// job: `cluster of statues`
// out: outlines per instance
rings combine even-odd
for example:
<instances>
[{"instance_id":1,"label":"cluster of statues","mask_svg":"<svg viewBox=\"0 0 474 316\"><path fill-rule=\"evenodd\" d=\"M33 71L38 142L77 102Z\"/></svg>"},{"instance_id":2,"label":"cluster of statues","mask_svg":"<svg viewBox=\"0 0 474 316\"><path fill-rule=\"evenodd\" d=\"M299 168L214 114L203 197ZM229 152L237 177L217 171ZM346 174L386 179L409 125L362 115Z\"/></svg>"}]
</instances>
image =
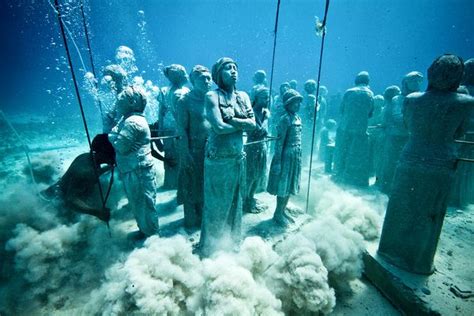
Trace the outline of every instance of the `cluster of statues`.
<instances>
[{"instance_id":1,"label":"cluster of statues","mask_svg":"<svg viewBox=\"0 0 474 316\"><path fill-rule=\"evenodd\" d=\"M304 85L304 96L298 92L295 79L280 85L279 92L273 99L267 85L265 72L259 69L254 76L254 85L249 93L237 90L238 64L230 58L222 57L210 69L197 64L188 75L183 66L175 64L163 68L170 86L159 89L149 82L129 78L135 70L133 53L125 49L125 68L118 63L104 68L104 80L116 99L102 114L104 132L114 149L113 156L96 162L98 166L102 163L116 162L130 206L133 211L141 234L148 236L158 233L159 227L155 201L156 183L153 171L153 156L163 161L165 171L163 189L177 189L177 202L184 207L184 226L188 232L201 228L200 254L206 258L219 248L231 249L239 245L243 212L261 212L266 208L255 199L255 193L266 191L278 198L273 218L276 225L287 226L295 220L286 212L289 196L299 193L303 157L308 157L312 137L316 137L319 143L318 159L323 162L325 172L332 173L336 182L363 187L369 186L369 177L376 177L376 186L390 196L379 252L392 263L418 273L430 273L443 218L450 200L465 204L474 202L472 165L457 162L455 139L472 140L473 126L470 113L474 100L467 94L472 94L474 83L473 59L464 64L458 56L444 55L436 59L428 71L428 90L422 94L423 74L414 70L402 79L401 89L390 85L382 95L374 95L369 86L369 72L363 71L357 74L354 87L347 90L343 96L337 121L329 115L328 90L322 85L318 92L315 80L308 80ZM153 123L145 114L148 102L156 102L157 119ZM108 219L111 214L89 210L89 214ZM472 146L459 148L467 155L472 154ZM96 159L102 157L100 148L95 148ZM269 170L267 156L273 154ZM212 81L218 88L211 91ZM193 87L185 87L188 79ZM464 88L458 88L463 79Z\"/></svg>"}]
</instances>

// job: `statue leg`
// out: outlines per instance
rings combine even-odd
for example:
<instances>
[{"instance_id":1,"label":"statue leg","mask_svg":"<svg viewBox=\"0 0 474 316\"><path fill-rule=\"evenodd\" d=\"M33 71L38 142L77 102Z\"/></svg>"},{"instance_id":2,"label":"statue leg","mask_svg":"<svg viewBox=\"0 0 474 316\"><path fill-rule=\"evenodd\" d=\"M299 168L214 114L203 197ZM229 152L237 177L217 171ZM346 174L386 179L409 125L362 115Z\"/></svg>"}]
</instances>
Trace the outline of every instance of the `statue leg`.
<instances>
[{"instance_id":1,"label":"statue leg","mask_svg":"<svg viewBox=\"0 0 474 316\"><path fill-rule=\"evenodd\" d=\"M277 203L273 218L273 222L274 220L278 226L286 227L291 224L295 222L294 221L285 211L289 200L290 195L283 197L277 196Z\"/></svg>"}]
</instances>

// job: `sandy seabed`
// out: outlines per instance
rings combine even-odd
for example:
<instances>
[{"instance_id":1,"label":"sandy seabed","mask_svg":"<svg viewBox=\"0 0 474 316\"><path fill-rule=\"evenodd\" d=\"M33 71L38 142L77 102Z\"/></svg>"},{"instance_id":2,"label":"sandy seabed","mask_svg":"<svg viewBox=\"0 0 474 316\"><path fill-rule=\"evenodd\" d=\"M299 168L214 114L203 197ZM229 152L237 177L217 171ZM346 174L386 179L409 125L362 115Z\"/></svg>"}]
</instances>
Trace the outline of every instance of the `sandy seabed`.
<instances>
[{"instance_id":1,"label":"sandy seabed","mask_svg":"<svg viewBox=\"0 0 474 316\"><path fill-rule=\"evenodd\" d=\"M243 220L243 240L239 252L217 253L211 258L202 260L192 252L199 240L199 231L188 235L182 227L183 209L175 203L175 191L159 191L157 197L160 217L161 237L154 236L141 243L130 238L129 233L136 230L136 224L129 210L119 180L115 181L109 202L113 212L109 231L104 223L90 216L83 215L73 218L58 203L41 200L36 193L56 181L77 155L89 150L79 118L57 120L24 116L12 118L13 125L28 148L37 183L32 183L24 149L16 136L4 122L0 122L0 132L2 136L0 172L0 222L1 262L0 314L10 315L95 314L243 315L326 314L342 315L399 314L362 276L362 254L367 243L377 242L387 197L372 190L361 191L337 186L321 173L322 166L317 164L313 176L309 214L304 213L306 188L302 187L301 194L290 199L289 210L297 222L286 230L274 226L271 220L276 197L260 192L257 196L260 203L269 206L265 212L258 214L245 214ZM156 166L157 180L162 181L163 171L159 161ZM307 169L304 169L302 183L307 183Z\"/></svg>"}]
</instances>

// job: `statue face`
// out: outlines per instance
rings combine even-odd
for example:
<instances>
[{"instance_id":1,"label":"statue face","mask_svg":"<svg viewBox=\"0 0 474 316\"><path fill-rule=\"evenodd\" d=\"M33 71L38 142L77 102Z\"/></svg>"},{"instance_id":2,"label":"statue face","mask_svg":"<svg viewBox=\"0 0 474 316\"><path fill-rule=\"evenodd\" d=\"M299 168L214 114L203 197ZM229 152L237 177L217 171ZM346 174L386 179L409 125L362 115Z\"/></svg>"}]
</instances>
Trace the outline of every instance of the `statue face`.
<instances>
[{"instance_id":1,"label":"statue face","mask_svg":"<svg viewBox=\"0 0 474 316\"><path fill-rule=\"evenodd\" d=\"M422 82L423 84L423 79L421 78L409 78L406 82L406 86L409 92L416 92L421 90Z\"/></svg>"},{"instance_id":2,"label":"statue face","mask_svg":"<svg viewBox=\"0 0 474 316\"><path fill-rule=\"evenodd\" d=\"M301 105L301 101L299 100L295 100L288 104L287 106L287 110L291 113L297 113L299 110Z\"/></svg>"},{"instance_id":3,"label":"statue face","mask_svg":"<svg viewBox=\"0 0 474 316\"><path fill-rule=\"evenodd\" d=\"M208 72L204 72L194 79L194 83L193 85L194 89L204 93L208 92L210 90L212 82L211 74Z\"/></svg>"},{"instance_id":4,"label":"statue face","mask_svg":"<svg viewBox=\"0 0 474 316\"><path fill-rule=\"evenodd\" d=\"M227 87L235 85L238 79L238 73L237 66L233 63L228 63L226 64L225 64L221 71L221 75L222 83Z\"/></svg>"}]
</instances>

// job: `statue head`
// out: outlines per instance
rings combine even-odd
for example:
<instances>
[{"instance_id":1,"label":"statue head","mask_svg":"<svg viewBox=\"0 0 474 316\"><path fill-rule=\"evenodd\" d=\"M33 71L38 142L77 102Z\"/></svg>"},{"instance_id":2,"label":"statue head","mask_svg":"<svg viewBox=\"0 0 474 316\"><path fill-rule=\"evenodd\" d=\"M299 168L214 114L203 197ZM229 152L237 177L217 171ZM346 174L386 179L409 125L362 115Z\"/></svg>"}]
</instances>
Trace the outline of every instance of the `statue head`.
<instances>
[{"instance_id":1,"label":"statue head","mask_svg":"<svg viewBox=\"0 0 474 316\"><path fill-rule=\"evenodd\" d=\"M474 86L474 58L471 58L464 63L464 76L462 82L463 85L470 86Z\"/></svg>"},{"instance_id":2,"label":"statue head","mask_svg":"<svg viewBox=\"0 0 474 316\"><path fill-rule=\"evenodd\" d=\"M119 46L116 50L115 58L117 63L121 63L124 62L126 63L135 62L135 59L133 50L131 48L121 45L123 46Z\"/></svg>"},{"instance_id":3,"label":"statue head","mask_svg":"<svg viewBox=\"0 0 474 316\"><path fill-rule=\"evenodd\" d=\"M232 71L230 72L233 72L232 76L235 86L235 83L238 79L238 66L236 62L232 59L228 57L223 57L216 61L212 68L212 79L216 84L219 88L224 88L224 87L231 82L227 83L223 80L222 75L223 70L228 70L226 66L230 64L234 66Z\"/></svg>"},{"instance_id":4,"label":"statue head","mask_svg":"<svg viewBox=\"0 0 474 316\"><path fill-rule=\"evenodd\" d=\"M407 95L411 93L420 91L421 90L421 86L423 82L423 74L417 71L413 71L407 74L406 74L402 80L402 85L401 92L403 95Z\"/></svg>"},{"instance_id":5,"label":"statue head","mask_svg":"<svg viewBox=\"0 0 474 316\"><path fill-rule=\"evenodd\" d=\"M268 107L270 96L269 89L265 87L261 86L255 90L254 97L253 105L256 107Z\"/></svg>"},{"instance_id":6,"label":"statue head","mask_svg":"<svg viewBox=\"0 0 474 316\"><path fill-rule=\"evenodd\" d=\"M374 98L374 112L377 112L381 110L384 104L384 97L381 95L375 95Z\"/></svg>"},{"instance_id":7,"label":"statue head","mask_svg":"<svg viewBox=\"0 0 474 316\"><path fill-rule=\"evenodd\" d=\"M211 87L212 80L211 78L211 74L208 68L204 66L200 65L195 65L192 70L189 77L194 89L198 90L201 92L205 93L209 91Z\"/></svg>"},{"instance_id":8,"label":"statue head","mask_svg":"<svg viewBox=\"0 0 474 316\"><path fill-rule=\"evenodd\" d=\"M337 124L335 120L333 119L328 119L325 123L325 127L329 130L334 130L336 128Z\"/></svg>"},{"instance_id":9,"label":"statue head","mask_svg":"<svg viewBox=\"0 0 474 316\"><path fill-rule=\"evenodd\" d=\"M138 86L128 86L118 95L117 102L117 111L121 114L125 116L130 114L134 112L142 113L145 109L147 103L146 94L142 88Z\"/></svg>"},{"instance_id":10,"label":"statue head","mask_svg":"<svg viewBox=\"0 0 474 316\"><path fill-rule=\"evenodd\" d=\"M383 97L387 102L392 100L393 98L394 97L402 93L399 87L395 85L391 85L393 86L390 86L385 89Z\"/></svg>"},{"instance_id":11,"label":"statue head","mask_svg":"<svg viewBox=\"0 0 474 316\"><path fill-rule=\"evenodd\" d=\"M263 70L257 70L254 75L253 78L254 84L257 85L266 85L267 81L266 80L266 72Z\"/></svg>"},{"instance_id":12,"label":"statue head","mask_svg":"<svg viewBox=\"0 0 474 316\"><path fill-rule=\"evenodd\" d=\"M319 95L322 97L326 97L328 94L328 90L326 86L321 85L319 88Z\"/></svg>"},{"instance_id":13,"label":"statue head","mask_svg":"<svg viewBox=\"0 0 474 316\"><path fill-rule=\"evenodd\" d=\"M355 85L369 85L370 77L369 78L369 73L366 71L362 71L358 73L355 79Z\"/></svg>"},{"instance_id":14,"label":"statue head","mask_svg":"<svg viewBox=\"0 0 474 316\"><path fill-rule=\"evenodd\" d=\"M173 86L182 87L188 80L187 73L185 67L181 65L177 64L173 64L166 66L164 69L164 74L165 76L170 82Z\"/></svg>"},{"instance_id":15,"label":"statue head","mask_svg":"<svg viewBox=\"0 0 474 316\"><path fill-rule=\"evenodd\" d=\"M109 85L112 89L114 89L119 93L123 90L123 86L125 85L127 77L127 73L125 71L121 66L114 64L105 67L103 71L103 77L104 75L103 82L104 82Z\"/></svg>"},{"instance_id":16,"label":"statue head","mask_svg":"<svg viewBox=\"0 0 474 316\"><path fill-rule=\"evenodd\" d=\"M282 97L284 93L291 88L289 83L288 82L284 82L280 85L279 92L280 90L280 94Z\"/></svg>"},{"instance_id":17,"label":"statue head","mask_svg":"<svg viewBox=\"0 0 474 316\"><path fill-rule=\"evenodd\" d=\"M459 57L455 55L450 54L446 54L437 58L431 65L428 69L428 91L434 90L451 92L455 92L458 88L463 77L464 71L464 65L463 60Z\"/></svg>"},{"instance_id":18,"label":"statue head","mask_svg":"<svg viewBox=\"0 0 474 316\"><path fill-rule=\"evenodd\" d=\"M286 110L292 112L297 112L303 99L303 97L297 91L293 89L289 89L284 93L282 98L283 104Z\"/></svg>"},{"instance_id":19,"label":"statue head","mask_svg":"<svg viewBox=\"0 0 474 316\"><path fill-rule=\"evenodd\" d=\"M289 81L290 88L296 90L298 82L296 82L298 81L294 79Z\"/></svg>"},{"instance_id":20,"label":"statue head","mask_svg":"<svg viewBox=\"0 0 474 316\"><path fill-rule=\"evenodd\" d=\"M315 80L311 79L308 79L304 84L304 89L307 94L315 94L316 92L317 84Z\"/></svg>"},{"instance_id":21,"label":"statue head","mask_svg":"<svg viewBox=\"0 0 474 316\"><path fill-rule=\"evenodd\" d=\"M135 58L134 53L132 49L126 46L119 46L116 50L115 59L117 64L118 64L129 74L136 72L138 70L135 64Z\"/></svg>"}]
</instances>

